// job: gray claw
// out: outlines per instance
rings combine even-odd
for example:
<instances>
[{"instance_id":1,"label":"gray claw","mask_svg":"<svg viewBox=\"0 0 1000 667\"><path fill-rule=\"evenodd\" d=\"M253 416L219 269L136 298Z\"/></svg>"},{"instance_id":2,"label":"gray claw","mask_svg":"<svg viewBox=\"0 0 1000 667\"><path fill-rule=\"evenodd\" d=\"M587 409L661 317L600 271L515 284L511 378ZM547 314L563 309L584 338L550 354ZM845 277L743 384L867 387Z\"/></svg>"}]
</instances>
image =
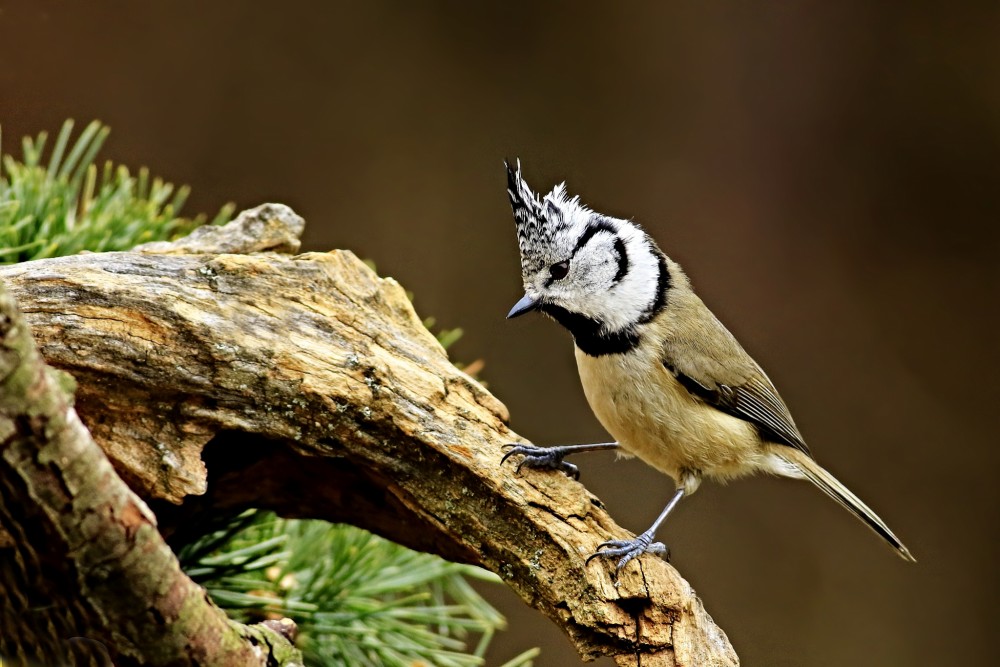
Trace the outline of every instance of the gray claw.
<instances>
[{"instance_id":1,"label":"gray claw","mask_svg":"<svg viewBox=\"0 0 1000 667\"><path fill-rule=\"evenodd\" d=\"M585 564L589 564L591 560L597 557L620 558L616 566L616 571L620 572L627 563L644 553L648 553L662 556L669 561L669 549L661 542L652 542L652 534L643 533L633 540L609 540L598 545L597 550L587 558Z\"/></svg>"},{"instance_id":2,"label":"gray claw","mask_svg":"<svg viewBox=\"0 0 1000 667\"><path fill-rule=\"evenodd\" d=\"M559 447L550 447L546 448L523 444L510 444L503 446L508 449L501 459L501 466L511 455L519 455L523 457L515 467L515 472L519 473L522 467L560 470L573 479L579 479L579 470L577 466L564 460L565 452Z\"/></svg>"}]
</instances>

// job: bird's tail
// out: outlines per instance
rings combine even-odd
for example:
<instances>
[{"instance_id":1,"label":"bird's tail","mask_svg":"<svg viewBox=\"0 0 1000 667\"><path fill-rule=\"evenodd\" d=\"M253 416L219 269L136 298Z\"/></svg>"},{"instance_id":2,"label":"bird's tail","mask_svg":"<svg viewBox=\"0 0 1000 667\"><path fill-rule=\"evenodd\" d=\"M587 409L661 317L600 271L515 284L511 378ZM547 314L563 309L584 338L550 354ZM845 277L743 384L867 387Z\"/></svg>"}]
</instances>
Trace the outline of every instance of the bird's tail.
<instances>
[{"instance_id":1,"label":"bird's tail","mask_svg":"<svg viewBox=\"0 0 1000 667\"><path fill-rule=\"evenodd\" d=\"M909 562L916 562L916 560L905 546L888 527L882 519L852 492L808 455L796 449L783 446L780 451L773 452L787 463L800 471L802 475L862 521L889 544L901 558Z\"/></svg>"}]
</instances>

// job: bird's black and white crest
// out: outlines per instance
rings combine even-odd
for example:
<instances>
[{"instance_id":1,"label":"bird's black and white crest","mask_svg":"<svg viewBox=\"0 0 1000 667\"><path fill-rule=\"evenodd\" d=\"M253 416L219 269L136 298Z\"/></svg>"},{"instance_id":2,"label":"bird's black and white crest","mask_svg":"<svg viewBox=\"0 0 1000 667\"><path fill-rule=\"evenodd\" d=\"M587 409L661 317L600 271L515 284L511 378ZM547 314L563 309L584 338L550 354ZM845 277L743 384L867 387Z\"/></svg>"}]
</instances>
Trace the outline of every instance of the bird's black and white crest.
<instances>
[{"instance_id":1,"label":"bird's black and white crest","mask_svg":"<svg viewBox=\"0 0 1000 667\"><path fill-rule=\"evenodd\" d=\"M578 197L569 197L563 183L542 198L536 195L522 178L519 160L514 167L507 163L508 191L515 221L521 259L522 277L527 301L523 302L553 317L571 331L582 350L591 341L590 350L621 351L637 342L638 327L650 321L663 307L671 278L666 259L649 236L633 222L597 213L580 203ZM511 312L525 312L526 305Z\"/></svg>"},{"instance_id":2,"label":"bird's black and white crest","mask_svg":"<svg viewBox=\"0 0 1000 667\"><path fill-rule=\"evenodd\" d=\"M592 212L580 204L578 196L571 199L566 195L565 183L559 184L542 199L533 192L521 175L520 160L516 160L516 167L505 161L508 178L508 193L515 221L523 273L532 273L547 265L551 259L551 251L560 237L567 237L574 216L586 216Z\"/></svg>"}]
</instances>

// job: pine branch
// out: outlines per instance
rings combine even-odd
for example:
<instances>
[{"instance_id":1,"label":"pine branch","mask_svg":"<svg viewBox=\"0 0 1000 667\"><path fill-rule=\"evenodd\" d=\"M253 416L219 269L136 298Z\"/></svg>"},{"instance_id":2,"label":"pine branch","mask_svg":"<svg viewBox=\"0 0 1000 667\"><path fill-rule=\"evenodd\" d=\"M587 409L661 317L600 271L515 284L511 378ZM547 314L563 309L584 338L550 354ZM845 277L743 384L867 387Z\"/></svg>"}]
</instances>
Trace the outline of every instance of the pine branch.
<instances>
[{"instance_id":1,"label":"pine branch","mask_svg":"<svg viewBox=\"0 0 1000 667\"><path fill-rule=\"evenodd\" d=\"M72 254L85 250L97 252L129 249L140 243L173 239L187 234L207 221L206 215L199 215L190 219L179 216L189 193L188 186L179 187L152 176L144 166L135 176L125 167L106 162L100 171L95 160L111 130L97 121L92 121L71 144L73 121L67 120L59 133L47 164L43 163L48 136L44 131L34 139L27 137L22 142L23 160L17 160L11 155L0 155L0 264ZM235 207L227 203L211 221L214 226L228 221Z\"/></svg>"},{"instance_id":2,"label":"pine branch","mask_svg":"<svg viewBox=\"0 0 1000 667\"><path fill-rule=\"evenodd\" d=\"M278 519L270 513L249 510L178 551L184 570L233 618L247 623L280 618L292 618L298 629L298 643L309 665L383 665L405 667L421 662L469 667L479 666L494 634L506 625L504 618L470 587L465 577L499 581L495 576L472 566L450 563L432 555L414 552L354 527L315 521ZM482 638L473 651L467 644L476 634ZM368 656L359 662L359 650Z\"/></svg>"}]
</instances>

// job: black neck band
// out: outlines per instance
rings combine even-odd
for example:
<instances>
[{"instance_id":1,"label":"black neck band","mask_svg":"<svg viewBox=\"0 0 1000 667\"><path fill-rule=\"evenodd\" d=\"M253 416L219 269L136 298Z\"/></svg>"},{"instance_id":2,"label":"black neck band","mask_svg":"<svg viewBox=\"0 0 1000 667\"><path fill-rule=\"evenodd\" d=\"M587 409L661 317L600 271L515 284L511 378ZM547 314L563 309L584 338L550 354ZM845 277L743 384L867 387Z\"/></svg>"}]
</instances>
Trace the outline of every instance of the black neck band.
<instances>
[{"instance_id":1,"label":"black neck band","mask_svg":"<svg viewBox=\"0 0 1000 667\"><path fill-rule=\"evenodd\" d=\"M576 344L584 353L595 357L611 354L620 354L630 351L639 345L640 337L633 326L614 332L604 332L600 323L588 317L571 312L563 308L549 304L540 306L543 312L552 317L572 334Z\"/></svg>"}]
</instances>

